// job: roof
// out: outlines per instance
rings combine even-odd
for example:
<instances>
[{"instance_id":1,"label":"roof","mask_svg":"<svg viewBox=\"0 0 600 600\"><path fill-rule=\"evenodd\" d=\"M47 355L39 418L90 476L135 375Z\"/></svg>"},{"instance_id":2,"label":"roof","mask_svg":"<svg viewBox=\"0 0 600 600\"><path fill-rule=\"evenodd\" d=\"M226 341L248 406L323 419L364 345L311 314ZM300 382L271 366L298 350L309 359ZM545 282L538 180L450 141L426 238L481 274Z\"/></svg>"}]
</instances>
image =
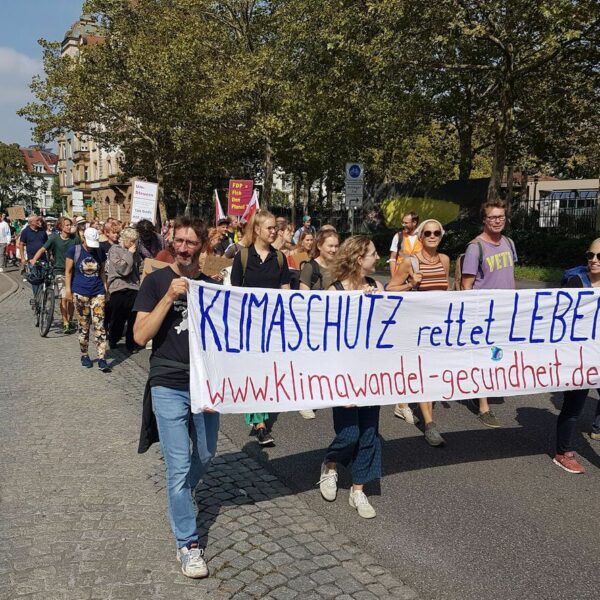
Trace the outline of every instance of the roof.
<instances>
[{"instance_id":1,"label":"roof","mask_svg":"<svg viewBox=\"0 0 600 600\"><path fill-rule=\"evenodd\" d=\"M34 173L34 164L42 164L45 174L55 175L57 173L56 166L58 163L58 156L50 151L44 149L26 148L19 148L24 158L27 170L30 173Z\"/></svg>"}]
</instances>

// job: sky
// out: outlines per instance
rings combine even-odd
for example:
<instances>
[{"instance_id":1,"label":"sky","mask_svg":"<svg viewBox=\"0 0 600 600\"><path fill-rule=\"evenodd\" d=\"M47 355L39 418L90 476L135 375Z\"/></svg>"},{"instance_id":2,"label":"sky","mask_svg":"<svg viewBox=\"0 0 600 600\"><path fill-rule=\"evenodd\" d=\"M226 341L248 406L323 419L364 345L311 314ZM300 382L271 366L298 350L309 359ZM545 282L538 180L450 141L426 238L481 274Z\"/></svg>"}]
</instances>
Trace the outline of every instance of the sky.
<instances>
[{"instance_id":1,"label":"sky","mask_svg":"<svg viewBox=\"0 0 600 600\"><path fill-rule=\"evenodd\" d=\"M16 111L33 99L29 86L33 75L42 73L42 51L36 40L43 38L52 41L61 41L70 25L80 17L83 0L0 0L0 141L7 143L17 143L24 147L32 143L30 125L26 120L16 115Z\"/></svg>"}]
</instances>

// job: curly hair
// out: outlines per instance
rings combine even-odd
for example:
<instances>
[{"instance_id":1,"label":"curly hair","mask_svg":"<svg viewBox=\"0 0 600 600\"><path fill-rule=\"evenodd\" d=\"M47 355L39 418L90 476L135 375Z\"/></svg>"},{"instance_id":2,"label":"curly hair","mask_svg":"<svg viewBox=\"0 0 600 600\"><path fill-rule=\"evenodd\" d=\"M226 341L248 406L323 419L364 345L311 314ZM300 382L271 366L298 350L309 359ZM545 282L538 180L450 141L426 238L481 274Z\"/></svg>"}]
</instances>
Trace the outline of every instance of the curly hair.
<instances>
[{"instance_id":1,"label":"curly hair","mask_svg":"<svg viewBox=\"0 0 600 600\"><path fill-rule=\"evenodd\" d=\"M341 244L335 256L331 270L332 277L333 281L339 281L348 280L358 287L361 281L361 266L358 260L366 255L372 240L368 236L362 235L356 235L348 238Z\"/></svg>"},{"instance_id":2,"label":"curly hair","mask_svg":"<svg viewBox=\"0 0 600 600\"><path fill-rule=\"evenodd\" d=\"M130 242L134 243L138 241L139 235L138 231L132 227L124 227L121 232L121 241Z\"/></svg>"}]
</instances>

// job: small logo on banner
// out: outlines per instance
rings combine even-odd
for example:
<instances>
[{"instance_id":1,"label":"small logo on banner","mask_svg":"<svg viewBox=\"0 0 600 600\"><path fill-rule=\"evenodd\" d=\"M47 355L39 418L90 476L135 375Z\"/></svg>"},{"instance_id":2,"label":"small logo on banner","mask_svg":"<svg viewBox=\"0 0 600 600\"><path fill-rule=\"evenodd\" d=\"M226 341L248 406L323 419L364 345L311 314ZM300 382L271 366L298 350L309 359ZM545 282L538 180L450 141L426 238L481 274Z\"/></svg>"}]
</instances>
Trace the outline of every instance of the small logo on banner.
<instances>
[{"instance_id":1,"label":"small logo on banner","mask_svg":"<svg viewBox=\"0 0 600 600\"><path fill-rule=\"evenodd\" d=\"M498 361L502 360L503 356L503 352L501 348L495 346L491 348L491 357L493 361Z\"/></svg>"}]
</instances>

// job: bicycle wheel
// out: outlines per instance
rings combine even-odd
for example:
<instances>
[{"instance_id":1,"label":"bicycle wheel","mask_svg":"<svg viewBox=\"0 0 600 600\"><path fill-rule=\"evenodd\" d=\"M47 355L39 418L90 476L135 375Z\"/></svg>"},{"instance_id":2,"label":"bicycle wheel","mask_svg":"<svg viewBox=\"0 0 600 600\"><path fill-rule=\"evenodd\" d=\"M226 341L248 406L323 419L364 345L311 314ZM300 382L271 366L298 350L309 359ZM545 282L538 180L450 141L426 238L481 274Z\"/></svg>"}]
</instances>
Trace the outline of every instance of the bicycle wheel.
<instances>
[{"instance_id":1,"label":"bicycle wheel","mask_svg":"<svg viewBox=\"0 0 600 600\"><path fill-rule=\"evenodd\" d=\"M39 328L41 311L43 301L44 293L44 286L40 284L40 286L34 297L34 326Z\"/></svg>"},{"instance_id":2,"label":"bicycle wheel","mask_svg":"<svg viewBox=\"0 0 600 600\"><path fill-rule=\"evenodd\" d=\"M53 287L49 287L45 290L40 313L40 334L43 338L47 335L54 319L55 297L55 292Z\"/></svg>"}]
</instances>

